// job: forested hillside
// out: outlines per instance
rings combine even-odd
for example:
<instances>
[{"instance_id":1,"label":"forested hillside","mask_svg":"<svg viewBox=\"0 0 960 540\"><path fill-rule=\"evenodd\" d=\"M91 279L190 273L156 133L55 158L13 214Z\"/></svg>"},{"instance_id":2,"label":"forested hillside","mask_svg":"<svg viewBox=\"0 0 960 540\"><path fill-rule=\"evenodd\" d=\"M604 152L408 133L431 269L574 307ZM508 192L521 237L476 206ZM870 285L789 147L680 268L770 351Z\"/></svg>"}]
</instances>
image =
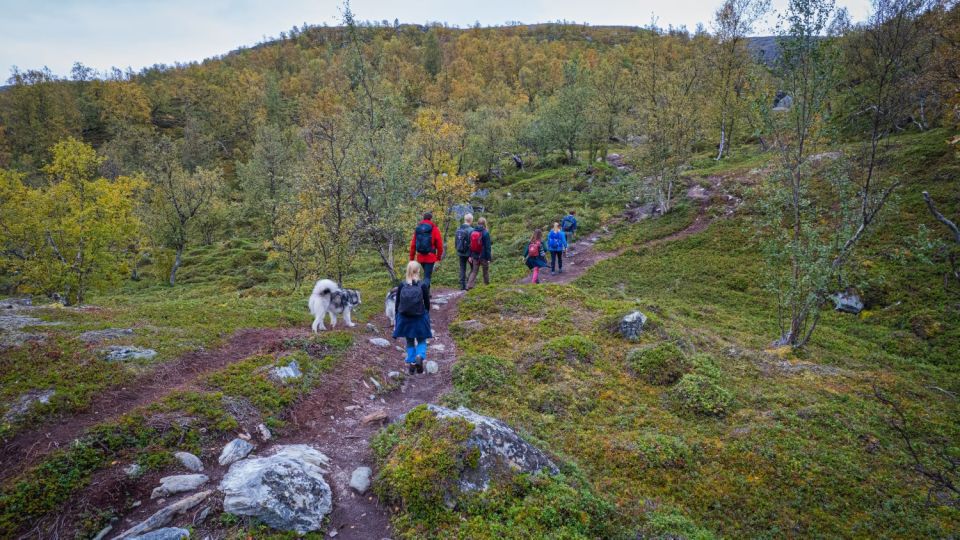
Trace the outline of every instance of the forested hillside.
<instances>
[{"instance_id":1,"label":"forested hillside","mask_svg":"<svg viewBox=\"0 0 960 540\"><path fill-rule=\"evenodd\" d=\"M960 534L960 130L960 11L954 2L878 0L868 20L856 23L826 0L790 0L776 37L752 38L770 7L762 0L726 0L703 30L552 24L465 28L357 21L348 8L341 27L296 26L278 38L198 63L99 74L78 63L67 79L43 69L17 70L0 92L0 293L0 460L0 537L128 537L172 524L199 538L285 537L295 531L350 538L606 538L953 537ZM242 448L264 455L305 444L326 455L299 466L326 475L327 512L288 518L231 511L225 443ZM430 356L438 372L407 376L381 302L405 271L414 225L430 210L449 250L434 274ZM490 221L492 283L460 293L453 233L467 211ZM533 229L547 229L573 209L580 224L563 272L532 283L523 260ZM310 335L306 298L321 277L361 292L355 327ZM507 437L512 468L475 480L493 461L477 426ZM188 498L154 487L186 468L205 477ZM353 484L359 466L370 466L371 491ZM162 513L164 523L136 529ZM176 451L200 457L196 468Z\"/></svg>"}]
</instances>

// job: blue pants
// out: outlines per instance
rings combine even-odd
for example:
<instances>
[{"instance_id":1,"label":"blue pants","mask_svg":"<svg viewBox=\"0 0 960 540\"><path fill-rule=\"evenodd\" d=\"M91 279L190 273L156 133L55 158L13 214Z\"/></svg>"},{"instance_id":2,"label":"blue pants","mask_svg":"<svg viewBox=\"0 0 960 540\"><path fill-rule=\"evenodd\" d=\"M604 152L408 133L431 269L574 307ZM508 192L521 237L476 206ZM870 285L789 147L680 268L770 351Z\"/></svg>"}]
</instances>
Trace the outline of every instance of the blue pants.
<instances>
[{"instance_id":1,"label":"blue pants","mask_svg":"<svg viewBox=\"0 0 960 540\"><path fill-rule=\"evenodd\" d=\"M423 269L424 273L423 279L423 283L429 287L431 282L431 279L435 263L422 263L421 265Z\"/></svg>"}]
</instances>

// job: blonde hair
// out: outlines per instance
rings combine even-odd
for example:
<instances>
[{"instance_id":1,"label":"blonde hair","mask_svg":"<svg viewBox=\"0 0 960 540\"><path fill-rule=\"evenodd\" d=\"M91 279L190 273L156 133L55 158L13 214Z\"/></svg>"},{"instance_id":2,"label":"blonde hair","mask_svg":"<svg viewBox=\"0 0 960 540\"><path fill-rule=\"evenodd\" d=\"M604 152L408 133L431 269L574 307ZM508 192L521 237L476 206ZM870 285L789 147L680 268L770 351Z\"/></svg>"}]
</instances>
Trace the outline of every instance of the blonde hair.
<instances>
[{"instance_id":1,"label":"blonde hair","mask_svg":"<svg viewBox=\"0 0 960 540\"><path fill-rule=\"evenodd\" d=\"M478 220L478 225L482 225L486 227L487 223L487 221L485 217L480 217Z\"/></svg>"},{"instance_id":2,"label":"blonde hair","mask_svg":"<svg viewBox=\"0 0 960 540\"><path fill-rule=\"evenodd\" d=\"M560 230L560 226L559 222L554 222L553 225L552 229L555 231L556 231Z\"/></svg>"},{"instance_id":3,"label":"blonde hair","mask_svg":"<svg viewBox=\"0 0 960 540\"><path fill-rule=\"evenodd\" d=\"M471 213L466 213L468 214L465 214L463 219L466 224L472 224L474 217Z\"/></svg>"},{"instance_id":4,"label":"blonde hair","mask_svg":"<svg viewBox=\"0 0 960 540\"><path fill-rule=\"evenodd\" d=\"M414 281L418 281L421 274L422 266L416 261L411 261L406 265L405 277L405 281L409 284L413 284Z\"/></svg>"}]
</instances>

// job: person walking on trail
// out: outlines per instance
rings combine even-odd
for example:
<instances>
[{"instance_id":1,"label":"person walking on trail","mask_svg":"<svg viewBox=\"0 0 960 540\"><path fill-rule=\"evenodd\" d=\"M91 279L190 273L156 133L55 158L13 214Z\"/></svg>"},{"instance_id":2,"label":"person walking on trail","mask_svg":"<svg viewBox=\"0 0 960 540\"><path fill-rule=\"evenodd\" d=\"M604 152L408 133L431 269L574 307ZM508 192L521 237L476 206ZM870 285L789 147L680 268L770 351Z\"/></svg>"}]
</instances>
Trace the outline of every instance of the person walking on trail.
<instances>
[{"instance_id":1,"label":"person walking on trail","mask_svg":"<svg viewBox=\"0 0 960 540\"><path fill-rule=\"evenodd\" d=\"M471 234L474 230L473 225L473 216L470 212L463 216L463 222L456 231L455 236L455 247L459 260L459 281L461 290L467 290L467 267L469 263L470 255L470 238Z\"/></svg>"},{"instance_id":2,"label":"person walking on trail","mask_svg":"<svg viewBox=\"0 0 960 540\"><path fill-rule=\"evenodd\" d=\"M532 270L531 283L540 283L539 274L539 270L548 266L545 257L545 251L543 246L541 229L537 228L533 232L531 239L526 248L525 255L525 263L528 268Z\"/></svg>"},{"instance_id":3,"label":"person walking on trail","mask_svg":"<svg viewBox=\"0 0 960 540\"><path fill-rule=\"evenodd\" d=\"M559 273L563 273L563 253L567 250L568 246L565 233L562 231L559 223L555 222L552 228L548 234L547 243L548 250L550 253L550 262L551 274Z\"/></svg>"},{"instance_id":4,"label":"person walking on trail","mask_svg":"<svg viewBox=\"0 0 960 540\"><path fill-rule=\"evenodd\" d=\"M422 220L415 229L410 245L409 260L418 262L423 268L423 283L428 287L430 286L434 265L443 258L443 240L440 230L432 221L432 212L425 212Z\"/></svg>"},{"instance_id":5,"label":"person walking on trail","mask_svg":"<svg viewBox=\"0 0 960 540\"><path fill-rule=\"evenodd\" d=\"M560 225L565 237L568 248L575 242L575 235L578 225L577 220L575 216L576 212L575 210L569 210L569 213L561 220Z\"/></svg>"},{"instance_id":6,"label":"person walking on trail","mask_svg":"<svg viewBox=\"0 0 960 540\"><path fill-rule=\"evenodd\" d=\"M491 238L487 226L487 218L481 217L470 235L469 244L469 254L471 267L471 271L467 284L467 290L472 289L475 285L479 270L482 266L483 274L483 281L485 285L489 285L489 264L492 260L491 243Z\"/></svg>"},{"instance_id":7,"label":"person walking on trail","mask_svg":"<svg viewBox=\"0 0 960 540\"><path fill-rule=\"evenodd\" d=\"M423 373L427 350L427 339L432 337L430 317L430 288L428 284L420 281L422 266L416 261L410 261L406 267L405 278L399 285L396 296L395 307L395 322L393 338L406 338L406 356L405 360L409 374Z\"/></svg>"}]
</instances>

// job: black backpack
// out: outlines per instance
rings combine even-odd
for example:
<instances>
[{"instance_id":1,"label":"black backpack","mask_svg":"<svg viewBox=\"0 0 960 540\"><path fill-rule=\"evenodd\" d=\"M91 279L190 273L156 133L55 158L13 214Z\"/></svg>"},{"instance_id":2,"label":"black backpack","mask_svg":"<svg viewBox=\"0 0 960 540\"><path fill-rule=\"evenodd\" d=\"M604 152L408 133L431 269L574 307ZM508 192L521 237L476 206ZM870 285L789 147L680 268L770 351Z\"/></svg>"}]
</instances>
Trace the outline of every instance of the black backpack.
<instances>
[{"instance_id":1,"label":"black backpack","mask_svg":"<svg viewBox=\"0 0 960 540\"><path fill-rule=\"evenodd\" d=\"M415 230L415 248L418 253L426 255L434 252L432 238L433 227L428 223L420 223Z\"/></svg>"},{"instance_id":2,"label":"black backpack","mask_svg":"<svg viewBox=\"0 0 960 540\"><path fill-rule=\"evenodd\" d=\"M422 316L424 313L424 299L422 287L417 283L412 285L402 284L398 293L398 311L401 315L410 316Z\"/></svg>"},{"instance_id":3,"label":"black backpack","mask_svg":"<svg viewBox=\"0 0 960 540\"><path fill-rule=\"evenodd\" d=\"M466 256L470 250L470 236L474 229L472 227L462 226L457 229L455 239L455 247L459 255Z\"/></svg>"}]
</instances>

